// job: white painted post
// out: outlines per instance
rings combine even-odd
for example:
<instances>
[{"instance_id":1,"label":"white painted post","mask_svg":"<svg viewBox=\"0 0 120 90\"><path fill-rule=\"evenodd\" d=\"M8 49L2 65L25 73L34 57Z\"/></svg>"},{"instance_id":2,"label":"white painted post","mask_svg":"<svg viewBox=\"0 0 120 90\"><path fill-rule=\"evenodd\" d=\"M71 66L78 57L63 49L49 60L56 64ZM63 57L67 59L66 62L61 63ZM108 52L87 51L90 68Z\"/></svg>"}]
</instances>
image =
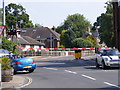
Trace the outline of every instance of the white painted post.
<instances>
[{"instance_id":1,"label":"white painted post","mask_svg":"<svg viewBox=\"0 0 120 90\"><path fill-rule=\"evenodd\" d=\"M0 66L0 90L2 89L1 77L2 76L1 73L1 63Z\"/></svg>"},{"instance_id":2,"label":"white painted post","mask_svg":"<svg viewBox=\"0 0 120 90\"><path fill-rule=\"evenodd\" d=\"M118 0L118 7L120 7L120 0Z\"/></svg>"}]
</instances>

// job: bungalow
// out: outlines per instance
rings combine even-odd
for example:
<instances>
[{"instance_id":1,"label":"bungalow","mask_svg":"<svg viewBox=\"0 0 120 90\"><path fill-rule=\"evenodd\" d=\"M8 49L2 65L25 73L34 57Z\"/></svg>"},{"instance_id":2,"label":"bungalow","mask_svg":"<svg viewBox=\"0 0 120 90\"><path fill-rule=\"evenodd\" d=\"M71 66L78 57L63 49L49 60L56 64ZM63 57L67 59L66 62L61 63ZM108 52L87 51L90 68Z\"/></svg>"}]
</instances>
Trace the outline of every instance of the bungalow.
<instances>
[{"instance_id":1,"label":"bungalow","mask_svg":"<svg viewBox=\"0 0 120 90\"><path fill-rule=\"evenodd\" d=\"M48 28L49 27L41 27L39 28L27 28L21 29L20 35L23 37L26 36L28 36L42 43L44 43L46 48L56 48L60 46L60 34L59 34L53 30Z\"/></svg>"},{"instance_id":2,"label":"bungalow","mask_svg":"<svg viewBox=\"0 0 120 90\"><path fill-rule=\"evenodd\" d=\"M20 46L18 47L22 49L22 51L27 51L31 49L32 48L36 51L40 48L44 47L45 45L43 43L39 42L32 38L28 36L24 36L16 35L19 37L15 38L17 37L13 37L13 41L15 42Z\"/></svg>"}]
</instances>

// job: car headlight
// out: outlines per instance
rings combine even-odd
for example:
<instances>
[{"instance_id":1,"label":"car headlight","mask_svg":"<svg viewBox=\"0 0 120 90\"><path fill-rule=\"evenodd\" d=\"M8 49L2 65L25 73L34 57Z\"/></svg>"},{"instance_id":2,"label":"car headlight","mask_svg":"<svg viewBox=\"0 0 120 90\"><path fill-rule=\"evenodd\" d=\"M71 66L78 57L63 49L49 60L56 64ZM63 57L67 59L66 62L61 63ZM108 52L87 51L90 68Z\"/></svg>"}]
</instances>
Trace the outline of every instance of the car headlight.
<instances>
[{"instance_id":1,"label":"car headlight","mask_svg":"<svg viewBox=\"0 0 120 90\"><path fill-rule=\"evenodd\" d=\"M104 58L105 61L109 61L108 58Z\"/></svg>"}]
</instances>

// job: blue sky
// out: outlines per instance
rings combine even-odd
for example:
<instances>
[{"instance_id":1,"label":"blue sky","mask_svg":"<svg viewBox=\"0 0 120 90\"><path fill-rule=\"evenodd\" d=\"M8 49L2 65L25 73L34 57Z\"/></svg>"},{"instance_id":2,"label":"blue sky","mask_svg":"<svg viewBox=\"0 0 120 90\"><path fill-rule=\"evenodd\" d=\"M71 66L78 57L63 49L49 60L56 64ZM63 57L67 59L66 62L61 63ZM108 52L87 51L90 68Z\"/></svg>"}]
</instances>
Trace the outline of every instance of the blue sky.
<instances>
[{"instance_id":1,"label":"blue sky","mask_svg":"<svg viewBox=\"0 0 120 90\"><path fill-rule=\"evenodd\" d=\"M61 1L57 0L31 0L33 1L25 0L26 1L21 0L17 1L18 0L13 1L15 0L9 0L9 3L7 0L5 5L6 5L13 2L14 3L18 4L18 3L22 5L25 9L26 8L27 13L30 15L30 19L34 24L37 23L46 27L52 28L50 27L54 26L56 27L62 24L69 14L70 15L77 13L84 15L85 18L91 22L92 25L95 21L96 21L97 17L101 15L101 13L104 13L105 11L105 7L104 9L105 3L105 2L109 0L98 0L99 1L93 0L88 0L90 1L86 0L82 1L78 0L62 0L64 1L60 0Z\"/></svg>"}]
</instances>

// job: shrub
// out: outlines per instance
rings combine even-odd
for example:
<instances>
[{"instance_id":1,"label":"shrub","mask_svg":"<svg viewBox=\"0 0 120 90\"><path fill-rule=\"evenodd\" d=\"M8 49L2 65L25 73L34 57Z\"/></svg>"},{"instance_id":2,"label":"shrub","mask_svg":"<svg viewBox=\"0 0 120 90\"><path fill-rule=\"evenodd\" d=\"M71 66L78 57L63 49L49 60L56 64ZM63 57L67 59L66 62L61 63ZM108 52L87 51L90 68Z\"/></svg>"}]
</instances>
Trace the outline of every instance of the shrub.
<instances>
[{"instance_id":1,"label":"shrub","mask_svg":"<svg viewBox=\"0 0 120 90\"><path fill-rule=\"evenodd\" d=\"M0 62L2 65L2 70L6 70L11 68L10 62L11 64L11 59L10 59L7 57L2 57L1 59L0 57Z\"/></svg>"},{"instance_id":2,"label":"shrub","mask_svg":"<svg viewBox=\"0 0 120 90\"><path fill-rule=\"evenodd\" d=\"M77 38L73 40L72 43L75 48L84 48L82 47L89 48L93 46L93 44L91 43L92 42L88 40L83 38Z\"/></svg>"}]
</instances>

